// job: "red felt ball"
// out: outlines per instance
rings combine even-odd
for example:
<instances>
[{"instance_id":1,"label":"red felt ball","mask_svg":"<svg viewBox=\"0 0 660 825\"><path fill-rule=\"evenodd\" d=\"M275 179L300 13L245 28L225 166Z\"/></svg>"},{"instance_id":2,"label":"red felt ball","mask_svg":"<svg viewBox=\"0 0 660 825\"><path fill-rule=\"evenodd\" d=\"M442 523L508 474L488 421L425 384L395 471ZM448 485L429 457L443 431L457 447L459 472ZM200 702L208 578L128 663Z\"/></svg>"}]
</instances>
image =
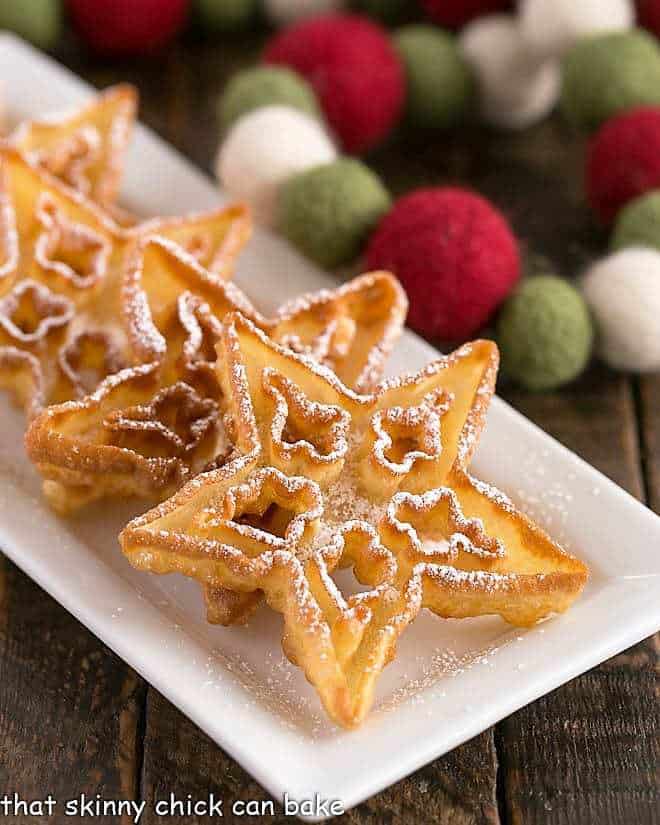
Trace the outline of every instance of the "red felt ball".
<instances>
[{"instance_id":1,"label":"red felt ball","mask_svg":"<svg viewBox=\"0 0 660 825\"><path fill-rule=\"evenodd\" d=\"M637 18L639 24L658 36L660 36L660 0L637 0Z\"/></svg>"},{"instance_id":2,"label":"red felt ball","mask_svg":"<svg viewBox=\"0 0 660 825\"><path fill-rule=\"evenodd\" d=\"M430 18L440 25L451 28L459 28L474 19L478 17L509 9L512 5L512 0L421 0L421 4Z\"/></svg>"},{"instance_id":3,"label":"red felt ball","mask_svg":"<svg viewBox=\"0 0 660 825\"><path fill-rule=\"evenodd\" d=\"M471 337L486 323L520 277L520 256L517 242L505 218L491 203L473 192L457 188L430 188L418 190L401 198L381 221L369 243L366 258L369 270L388 269L398 276L407 292L410 301L409 324L426 337L452 341Z\"/></svg>"},{"instance_id":4,"label":"red felt ball","mask_svg":"<svg viewBox=\"0 0 660 825\"><path fill-rule=\"evenodd\" d=\"M139 55L154 52L171 41L185 23L189 7L189 0L66 0L72 23L78 34L94 52L104 55Z\"/></svg>"},{"instance_id":5,"label":"red felt ball","mask_svg":"<svg viewBox=\"0 0 660 825\"><path fill-rule=\"evenodd\" d=\"M306 78L316 91L327 121L347 152L360 153L370 149L387 135L399 118L404 101L405 87L403 67L386 31L365 17L349 14L328 14L314 17L292 25L273 38L264 53L265 62L288 66Z\"/></svg>"},{"instance_id":6,"label":"red felt ball","mask_svg":"<svg viewBox=\"0 0 660 825\"><path fill-rule=\"evenodd\" d=\"M627 111L607 121L591 140L588 147L586 165L586 189L591 206L605 224L611 223L619 211L627 202L651 189L660 188L660 107L639 107Z\"/></svg>"}]
</instances>

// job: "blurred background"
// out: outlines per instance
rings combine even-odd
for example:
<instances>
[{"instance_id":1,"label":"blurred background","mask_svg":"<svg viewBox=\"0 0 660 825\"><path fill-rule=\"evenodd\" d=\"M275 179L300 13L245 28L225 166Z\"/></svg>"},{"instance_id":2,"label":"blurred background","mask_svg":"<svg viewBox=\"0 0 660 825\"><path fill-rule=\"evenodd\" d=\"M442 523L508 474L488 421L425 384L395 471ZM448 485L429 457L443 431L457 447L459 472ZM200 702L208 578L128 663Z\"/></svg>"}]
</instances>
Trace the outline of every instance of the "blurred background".
<instances>
[{"instance_id":1,"label":"blurred background","mask_svg":"<svg viewBox=\"0 0 660 825\"><path fill-rule=\"evenodd\" d=\"M25 37L99 88L121 81L133 82L140 92L140 118L221 183L231 196L250 201L258 221L288 237L305 255L341 276L376 265L394 269L406 288L411 304L409 325L443 348L478 334L497 337L504 358L499 390L523 411L635 493L658 490L657 442L660 352L660 203L654 196L660 180L660 54L655 32L660 29L660 3L617 0L587 3L491 0L360 0L350 5L332 0L24 0L20 3L0 1L0 25Z\"/></svg>"}]
</instances>

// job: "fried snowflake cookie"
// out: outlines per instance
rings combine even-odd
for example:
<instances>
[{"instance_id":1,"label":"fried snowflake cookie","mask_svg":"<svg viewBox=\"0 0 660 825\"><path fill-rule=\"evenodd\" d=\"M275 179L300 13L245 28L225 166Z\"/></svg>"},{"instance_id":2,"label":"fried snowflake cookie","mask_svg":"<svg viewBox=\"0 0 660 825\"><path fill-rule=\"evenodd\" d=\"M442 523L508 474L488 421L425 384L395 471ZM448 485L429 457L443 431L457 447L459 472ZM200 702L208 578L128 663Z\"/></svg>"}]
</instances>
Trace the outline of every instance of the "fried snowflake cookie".
<instances>
[{"instance_id":1,"label":"fried snowflake cookie","mask_svg":"<svg viewBox=\"0 0 660 825\"><path fill-rule=\"evenodd\" d=\"M182 218L151 219L128 229L118 226L103 210L41 169L30 165L17 150L0 150L0 386L11 390L30 415L36 413L42 406L88 395L104 377L139 359L124 329L121 288L124 271L135 252L150 236L169 238L211 271L208 278L219 281L231 278L234 260L250 234L250 220L245 208L237 206ZM176 296L169 295L164 303L176 304Z\"/></svg>"},{"instance_id":2,"label":"fried snowflake cookie","mask_svg":"<svg viewBox=\"0 0 660 825\"><path fill-rule=\"evenodd\" d=\"M167 497L198 472L227 461L241 437L233 421L225 428L225 395L215 373L216 345L220 338L221 320L237 310L278 341L289 341L295 330L296 345L308 354L361 382L374 377L402 327L407 303L398 282L388 273L366 274L335 290L323 290L285 305L271 320L263 317L235 285L218 281L172 242L155 236L138 247L126 272L121 296L125 326L131 346L142 364L123 370L103 382L94 393L77 401L47 408L32 423L26 436L27 452L45 478L44 493L59 512L70 512L91 501L109 496L138 496L157 501ZM335 343L328 343L341 329L345 331Z\"/></svg>"},{"instance_id":3,"label":"fried snowflake cookie","mask_svg":"<svg viewBox=\"0 0 660 825\"><path fill-rule=\"evenodd\" d=\"M453 619L494 613L514 625L526 626L568 607L586 585L587 567L556 544L498 491L470 477L466 468L478 440L495 382L498 356L494 343L476 340L415 374L383 383L372 395L359 395L346 388L331 371L276 344L246 318L236 314L223 325L216 365L235 436L236 456L227 464L195 478L171 499L131 522L119 537L124 554L137 569L161 574L178 572L202 582L211 601L229 588L234 604L248 611L262 593L270 607L284 616L283 648L316 689L329 716L341 726L357 727L369 712L378 675L395 656L397 640L423 607ZM348 565L366 590L344 596L332 577L334 569Z\"/></svg>"},{"instance_id":4,"label":"fried snowflake cookie","mask_svg":"<svg viewBox=\"0 0 660 825\"><path fill-rule=\"evenodd\" d=\"M95 96L91 102L71 113L58 114L47 118L21 122L8 139L8 143L23 153L29 162L39 165L77 191L107 209L114 207L121 180L125 155L130 139L136 115L138 100L137 91L130 85L122 84L110 88ZM130 222L126 212L126 220Z\"/></svg>"}]
</instances>

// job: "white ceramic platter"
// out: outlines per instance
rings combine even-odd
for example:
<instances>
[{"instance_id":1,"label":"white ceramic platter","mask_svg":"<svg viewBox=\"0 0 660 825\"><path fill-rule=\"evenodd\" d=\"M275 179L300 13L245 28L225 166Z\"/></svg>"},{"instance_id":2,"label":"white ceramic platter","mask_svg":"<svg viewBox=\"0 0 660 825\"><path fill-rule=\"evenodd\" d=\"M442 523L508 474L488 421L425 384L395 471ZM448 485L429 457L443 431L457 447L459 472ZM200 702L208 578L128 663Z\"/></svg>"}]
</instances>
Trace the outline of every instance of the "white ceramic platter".
<instances>
[{"instance_id":1,"label":"white ceramic platter","mask_svg":"<svg viewBox=\"0 0 660 825\"><path fill-rule=\"evenodd\" d=\"M472 737L520 707L660 628L660 520L642 505L496 398L473 468L477 475L499 486L591 567L592 577L582 597L568 614L527 631L512 630L496 617L452 622L425 614L403 636L396 661L382 674L372 715L358 731L345 732L327 722L312 689L280 653L280 618L263 610L246 629L225 629L206 625L197 586L183 578L149 576L134 571L119 553L116 536L136 507L106 504L70 523L51 514L40 497L38 478L22 452L23 416L1 398L0 411L0 546L16 563L213 738L276 797L339 799L348 808ZM220 198L212 183L144 127L137 129L125 177L123 203L145 216L211 208ZM0 68L9 116L16 119L76 106L90 94L89 86L12 36L0 35ZM267 311L298 292L329 284L329 280L273 236L259 231L240 260L237 282ZM433 348L406 332L390 364L390 373L419 368L434 356Z\"/></svg>"}]
</instances>

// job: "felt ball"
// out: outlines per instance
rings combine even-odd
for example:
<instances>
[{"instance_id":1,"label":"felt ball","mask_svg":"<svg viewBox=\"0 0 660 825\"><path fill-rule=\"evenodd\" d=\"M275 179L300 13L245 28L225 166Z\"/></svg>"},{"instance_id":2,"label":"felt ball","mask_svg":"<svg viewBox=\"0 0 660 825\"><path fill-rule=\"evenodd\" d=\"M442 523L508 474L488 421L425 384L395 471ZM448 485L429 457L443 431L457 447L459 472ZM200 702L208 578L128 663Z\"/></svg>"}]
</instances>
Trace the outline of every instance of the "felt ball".
<instances>
[{"instance_id":1,"label":"felt ball","mask_svg":"<svg viewBox=\"0 0 660 825\"><path fill-rule=\"evenodd\" d=\"M41 48L48 49L53 47L60 37L62 25L62 12L60 0L21 0L21 2L8 2L0 3L0 29L6 29L12 31Z\"/></svg>"},{"instance_id":2,"label":"felt ball","mask_svg":"<svg viewBox=\"0 0 660 825\"><path fill-rule=\"evenodd\" d=\"M151 53L168 44L177 34L185 22L189 7L189 0L67 0L67 6L72 23L77 32L90 48L99 54L110 55L135 55Z\"/></svg>"},{"instance_id":3,"label":"felt ball","mask_svg":"<svg viewBox=\"0 0 660 825\"><path fill-rule=\"evenodd\" d=\"M343 0L263 0L264 9L269 20L276 25L283 25L316 15L340 11L344 5Z\"/></svg>"},{"instance_id":4,"label":"felt ball","mask_svg":"<svg viewBox=\"0 0 660 825\"><path fill-rule=\"evenodd\" d=\"M392 25L397 23L404 19L410 6L409 0L354 0L353 5L356 9L386 24Z\"/></svg>"},{"instance_id":5,"label":"felt ball","mask_svg":"<svg viewBox=\"0 0 660 825\"><path fill-rule=\"evenodd\" d=\"M657 36L660 36L660 4L659 0L637 0L637 14L639 24L647 29Z\"/></svg>"},{"instance_id":6,"label":"felt ball","mask_svg":"<svg viewBox=\"0 0 660 825\"><path fill-rule=\"evenodd\" d=\"M511 15L497 14L479 19L465 27L460 36L459 41L462 52L472 68L477 79L481 114L485 121L500 128L521 129L530 126L547 116L554 107L559 96L561 80L559 66L555 61L539 61L531 57L525 45L516 19Z\"/></svg>"},{"instance_id":7,"label":"felt ball","mask_svg":"<svg viewBox=\"0 0 660 825\"><path fill-rule=\"evenodd\" d=\"M328 123L346 151L353 153L364 152L383 140L398 120L404 102L405 80L403 67L386 31L361 15L335 14L319 16L293 25L276 36L267 47L264 55L267 63L286 65L303 75L314 88Z\"/></svg>"},{"instance_id":8,"label":"felt ball","mask_svg":"<svg viewBox=\"0 0 660 825\"><path fill-rule=\"evenodd\" d=\"M552 275L540 275L525 279L503 305L497 324L497 342L500 349L503 372L528 389L538 391L555 389L573 380L583 371L591 355L593 339L593 327L588 307L580 292L565 280Z\"/></svg>"},{"instance_id":9,"label":"felt ball","mask_svg":"<svg viewBox=\"0 0 660 825\"><path fill-rule=\"evenodd\" d=\"M269 105L285 105L302 111L312 116L319 116L320 112L314 91L302 77L287 68L279 67L257 66L238 73L227 83L219 102L218 111L221 124L224 129L228 128L240 117L256 109Z\"/></svg>"},{"instance_id":10,"label":"felt ball","mask_svg":"<svg viewBox=\"0 0 660 825\"><path fill-rule=\"evenodd\" d=\"M519 16L521 29L524 39L534 54L543 59L561 57L577 42L585 36L611 31L624 31L634 27L635 13L632 0L551 0L521 0L519 7Z\"/></svg>"},{"instance_id":11,"label":"felt ball","mask_svg":"<svg viewBox=\"0 0 660 825\"><path fill-rule=\"evenodd\" d=\"M247 29L257 18L259 6L259 0L195 0L195 6L196 16L203 29L213 32L232 32Z\"/></svg>"},{"instance_id":12,"label":"felt ball","mask_svg":"<svg viewBox=\"0 0 660 825\"><path fill-rule=\"evenodd\" d=\"M595 319L597 334L597 351L604 361L615 368L640 372L660 370L660 251L638 247L631 247L612 254L589 267L583 277L582 282L583 293Z\"/></svg>"},{"instance_id":13,"label":"felt ball","mask_svg":"<svg viewBox=\"0 0 660 825\"><path fill-rule=\"evenodd\" d=\"M462 188L422 188L399 199L374 232L367 248L366 261L369 269L389 269L398 276L407 292L410 301L409 324L426 337L450 341L470 337L488 321L520 276L520 256L517 242L506 220L495 207L478 195Z\"/></svg>"},{"instance_id":14,"label":"felt ball","mask_svg":"<svg viewBox=\"0 0 660 825\"><path fill-rule=\"evenodd\" d=\"M643 107L629 110L607 121L589 143L586 164L586 189L591 206L605 224L609 224L625 204L648 190L660 187L660 107Z\"/></svg>"},{"instance_id":15,"label":"felt ball","mask_svg":"<svg viewBox=\"0 0 660 825\"><path fill-rule=\"evenodd\" d=\"M322 266L330 268L349 263L358 256L370 232L390 206L390 196L380 180L367 166L355 159L343 158L331 163L316 167L292 177L282 188L278 208L278 228L300 251Z\"/></svg>"},{"instance_id":16,"label":"felt ball","mask_svg":"<svg viewBox=\"0 0 660 825\"><path fill-rule=\"evenodd\" d=\"M660 249L660 192L652 191L633 200L621 210L616 220L610 243L612 249L616 250L632 246L639 246Z\"/></svg>"},{"instance_id":17,"label":"felt ball","mask_svg":"<svg viewBox=\"0 0 660 825\"><path fill-rule=\"evenodd\" d=\"M512 5L511 0L421 0L421 4L428 16L439 25L450 28L459 28L477 18L497 12L509 9Z\"/></svg>"},{"instance_id":18,"label":"felt ball","mask_svg":"<svg viewBox=\"0 0 660 825\"><path fill-rule=\"evenodd\" d=\"M568 120L578 127L590 130L597 128L602 122L624 110L637 106L660 105L660 47L652 36L640 30L628 32L591 36L580 41L568 52L563 62L563 74L561 107Z\"/></svg>"},{"instance_id":19,"label":"felt ball","mask_svg":"<svg viewBox=\"0 0 660 825\"><path fill-rule=\"evenodd\" d=\"M317 120L293 108L275 105L257 109L238 119L227 135L219 150L216 162L216 173L222 185L231 196L247 202L252 208L256 219L263 224L272 223L279 188L290 177L300 171L334 160L336 151L332 142Z\"/></svg>"},{"instance_id":20,"label":"felt ball","mask_svg":"<svg viewBox=\"0 0 660 825\"><path fill-rule=\"evenodd\" d=\"M394 42L404 64L407 85L406 104L406 113L411 123L423 128L445 128L456 124L465 114L473 100L474 84L472 71L459 49L454 36L435 27L424 25L409 25L395 33Z\"/></svg>"}]
</instances>

